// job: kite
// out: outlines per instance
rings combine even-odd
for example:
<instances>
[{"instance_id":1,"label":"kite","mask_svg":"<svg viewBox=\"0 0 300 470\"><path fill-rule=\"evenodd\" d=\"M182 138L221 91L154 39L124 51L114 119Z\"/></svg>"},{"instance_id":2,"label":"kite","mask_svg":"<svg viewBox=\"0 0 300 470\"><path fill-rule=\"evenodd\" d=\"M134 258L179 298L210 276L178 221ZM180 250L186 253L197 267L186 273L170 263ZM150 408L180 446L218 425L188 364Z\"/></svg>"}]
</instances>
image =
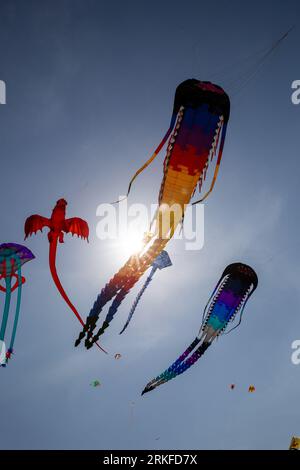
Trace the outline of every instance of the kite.
<instances>
[{"instance_id":1,"label":"kite","mask_svg":"<svg viewBox=\"0 0 300 470\"><path fill-rule=\"evenodd\" d=\"M114 357L117 361L118 360L122 357L120 353L116 353Z\"/></svg>"},{"instance_id":2,"label":"kite","mask_svg":"<svg viewBox=\"0 0 300 470\"><path fill-rule=\"evenodd\" d=\"M82 325L84 326L84 323L79 313L68 297L59 279L56 268L56 257L58 241L64 244L64 233L70 233L88 241L89 229L87 222L82 219L77 217L65 219L67 202L65 199L58 199L54 208L50 219L39 215L32 215L26 219L24 228L25 234L25 239L40 230L42 233L44 226L50 229L48 233L49 247L49 264L52 277L57 288L62 297ZM102 348L98 345L101 350L106 353Z\"/></svg>"},{"instance_id":3,"label":"kite","mask_svg":"<svg viewBox=\"0 0 300 470\"><path fill-rule=\"evenodd\" d=\"M157 269L161 270L172 265L172 263L168 254L164 249L157 257L152 264L152 268L151 271L144 284L137 296L133 304L131 309L127 320L120 334L122 334L125 330L129 324L138 304L144 292L150 283Z\"/></svg>"},{"instance_id":4,"label":"kite","mask_svg":"<svg viewBox=\"0 0 300 470\"><path fill-rule=\"evenodd\" d=\"M300 450L300 437L297 437L293 436L291 440L291 444L290 445L289 450Z\"/></svg>"},{"instance_id":5,"label":"kite","mask_svg":"<svg viewBox=\"0 0 300 470\"><path fill-rule=\"evenodd\" d=\"M258 283L257 275L251 267L241 263L235 263L226 267L204 310L203 314L202 323L198 335L190 345L178 359L167 369L161 374L147 384L142 393L142 395L154 389L158 386L169 381L189 369L205 352L217 336L225 333L228 323L234 321L238 313L240 313L239 321L228 333L239 326L242 320L243 312L248 300L255 290Z\"/></svg>"},{"instance_id":6,"label":"kite","mask_svg":"<svg viewBox=\"0 0 300 470\"><path fill-rule=\"evenodd\" d=\"M231 384L230 387L231 390L234 390L235 388L235 384Z\"/></svg>"},{"instance_id":7,"label":"kite","mask_svg":"<svg viewBox=\"0 0 300 470\"><path fill-rule=\"evenodd\" d=\"M101 384L99 380L93 380L90 384L91 386L96 387L101 386Z\"/></svg>"},{"instance_id":8,"label":"kite","mask_svg":"<svg viewBox=\"0 0 300 470\"><path fill-rule=\"evenodd\" d=\"M249 394L250 393L254 393L256 390L255 386L254 385L250 385L248 389Z\"/></svg>"},{"instance_id":9,"label":"kite","mask_svg":"<svg viewBox=\"0 0 300 470\"><path fill-rule=\"evenodd\" d=\"M173 111L169 128L162 140L150 158L135 174L130 182L126 198L129 195L133 181L156 157L168 140L164 163L163 176L158 199L158 208L149 230L145 235L142 249L132 255L125 264L106 285L101 291L88 315L86 323L75 344L77 347L86 336L85 345L87 349L93 346L109 325L124 298L165 247L174 234L177 227L183 220L185 208L189 204L198 184L201 191L208 167L214 156L217 155L216 165L209 190L194 204L204 201L212 191L218 174L224 146L227 126L230 113L230 101L228 96L222 88L210 82L189 79L181 83L176 90ZM100 329L94 334L99 316L104 306L112 301L107 315Z\"/></svg>"},{"instance_id":10,"label":"kite","mask_svg":"<svg viewBox=\"0 0 300 470\"><path fill-rule=\"evenodd\" d=\"M3 278L5 282L5 288L0 284L0 291L4 292L6 296L0 331L0 365L4 368L14 351L14 345L18 324L20 311L22 287L26 280L21 273L21 268L23 264L35 258L33 254L29 249L22 245L14 243L5 243L0 245L0 283ZM14 320L11 338L9 347L6 352L5 337L10 309L11 295L16 289L18 290L17 295L17 300ZM12 286L12 281L13 277L16 280Z\"/></svg>"}]
</instances>

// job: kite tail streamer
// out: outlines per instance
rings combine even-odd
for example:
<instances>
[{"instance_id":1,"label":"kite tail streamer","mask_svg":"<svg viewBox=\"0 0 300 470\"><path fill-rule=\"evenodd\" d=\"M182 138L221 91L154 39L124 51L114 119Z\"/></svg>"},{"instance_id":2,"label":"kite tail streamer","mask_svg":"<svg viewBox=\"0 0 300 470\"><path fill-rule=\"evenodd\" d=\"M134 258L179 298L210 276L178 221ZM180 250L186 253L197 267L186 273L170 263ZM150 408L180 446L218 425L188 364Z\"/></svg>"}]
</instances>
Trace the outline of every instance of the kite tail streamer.
<instances>
[{"instance_id":1,"label":"kite tail streamer","mask_svg":"<svg viewBox=\"0 0 300 470\"><path fill-rule=\"evenodd\" d=\"M98 341L100 337L108 327L110 323L113 319L119 307L126 296L137 281L136 279L131 279L117 294L110 307L107 315L101 327L96 335L92 338L92 330L89 331L85 343L86 349L90 349L95 341ZM96 327L95 323L94 329Z\"/></svg>"},{"instance_id":2,"label":"kite tail streamer","mask_svg":"<svg viewBox=\"0 0 300 470\"><path fill-rule=\"evenodd\" d=\"M140 291L137 296L133 304L131 309L127 320L123 328L120 333L121 334L125 331L129 324L133 315L140 300L143 294L150 283L153 277L153 276L157 269L155 266L151 271L150 275L149 275Z\"/></svg>"},{"instance_id":3,"label":"kite tail streamer","mask_svg":"<svg viewBox=\"0 0 300 470\"><path fill-rule=\"evenodd\" d=\"M103 308L113 297L117 295L117 294L120 289L116 280L116 274L109 282L101 291L93 305L92 309L90 311L83 329L80 333L75 343L76 348L87 333L87 339L90 339L93 331L96 327L96 323Z\"/></svg>"},{"instance_id":4,"label":"kite tail streamer","mask_svg":"<svg viewBox=\"0 0 300 470\"><path fill-rule=\"evenodd\" d=\"M202 198L192 203L192 205L195 205L199 203L202 203L210 194L212 192L216 182L222 158L225 141L226 134L227 128L227 123L223 123L223 125L221 139L218 155L218 157L213 177L210 188L209 189L204 195Z\"/></svg>"},{"instance_id":5,"label":"kite tail streamer","mask_svg":"<svg viewBox=\"0 0 300 470\"><path fill-rule=\"evenodd\" d=\"M84 323L81 317L75 307L70 300L67 295L61 283L57 273L56 266L56 258L57 246L58 238L56 237L50 242L49 251L49 262L51 274L55 284L62 297L69 307L73 312L81 324L84 325Z\"/></svg>"},{"instance_id":6,"label":"kite tail streamer","mask_svg":"<svg viewBox=\"0 0 300 470\"><path fill-rule=\"evenodd\" d=\"M76 341L75 346L78 346L87 332L87 339L85 343L86 347L90 348L94 342L98 340L100 335L105 331L121 303L130 290L142 276L165 247L169 240L168 238L157 238L153 243L153 245L139 258L134 263L133 259L138 257L131 257L121 269L109 282L98 297L88 317L86 325ZM113 303L109 312L102 326L96 335L92 338L93 331L96 327L97 320L102 309L105 304L109 300L116 295L115 303ZM105 296L109 293L109 299Z\"/></svg>"},{"instance_id":7,"label":"kite tail streamer","mask_svg":"<svg viewBox=\"0 0 300 470\"><path fill-rule=\"evenodd\" d=\"M18 324L20 311L21 302L22 286L23 282L25 282L22 277L21 274L21 265L19 262L18 269L18 290L16 307L15 316L12 333L10 344L9 348L7 352L7 359L9 359L11 355L12 353L13 355L13 350L15 339Z\"/></svg>"},{"instance_id":8,"label":"kite tail streamer","mask_svg":"<svg viewBox=\"0 0 300 470\"><path fill-rule=\"evenodd\" d=\"M207 342L203 342L196 350L191 356L191 353L200 341L200 339L196 338L181 356L167 369L161 374L147 384L142 393L142 395L154 389L158 386L169 381L170 380L183 373L189 368L203 355L210 345L211 343Z\"/></svg>"},{"instance_id":9,"label":"kite tail streamer","mask_svg":"<svg viewBox=\"0 0 300 470\"><path fill-rule=\"evenodd\" d=\"M232 328L228 331L222 334L226 334L226 335L230 333L234 330L239 327L242 321L244 310L249 299L253 293L255 289L253 285L249 287L249 288L245 293L244 297L242 298L241 302L236 311L236 313L234 316L235 318L235 316L238 312L240 309L240 314L238 323Z\"/></svg>"},{"instance_id":10,"label":"kite tail streamer","mask_svg":"<svg viewBox=\"0 0 300 470\"><path fill-rule=\"evenodd\" d=\"M90 349L95 341L98 341L99 338L104 332L108 327L119 307L131 288L131 286L127 286L119 292L116 296L110 307L107 315L106 318L98 332L94 337L92 341L90 341L91 336L92 338L92 334L90 331L87 338L85 342L86 349Z\"/></svg>"},{"instance_id":11,"label":"kite tail streamer","mask_svg":"<svg viewBox=\"0 0 300 470\"><path fill-rule=\"evenodd\" d=\"M0 332L0 341L4 341L7 324L9 315L10 304L11 298L11 279L7 274L8 273L10 268L9 266L9 262L7 260L6 264L6 275L5 279L6 291L6 295L4 309L3 315Z\"/></svg>"},{"instance_id":12,"label":"kite tail streamer","mask_svg":"<svg viewBox=\"0 0 300 470\"><path fill-rule=\"evenodd\" d=\"M159 153L169 138L174 126L176 119L176 113L173 113L170 124L169 128L158 146L155 150L152 155L145 163L142 167L138 169L130 181L126 197L128 197L131 190L131 187L134 181L140 173L141 173L152 163Z\"/></svg>"},{"instance_id":13,"label":"kite tail streamer","mask_svg":"<svg viewBox=\"0 0 300 470\"><path fill-rule=\"evenodd\" d=\"M77 310L68 297L61 283L57 273L56 266L56 258L57 246L58 238L56 237L49 243L49 264L52 277L55 284L62 297L67 304L73 312L78 320L83 327L85 325L80 315ZM101 346L97 344L97 345L103 352L107 353Z\"/></svg>"}]
</instances>

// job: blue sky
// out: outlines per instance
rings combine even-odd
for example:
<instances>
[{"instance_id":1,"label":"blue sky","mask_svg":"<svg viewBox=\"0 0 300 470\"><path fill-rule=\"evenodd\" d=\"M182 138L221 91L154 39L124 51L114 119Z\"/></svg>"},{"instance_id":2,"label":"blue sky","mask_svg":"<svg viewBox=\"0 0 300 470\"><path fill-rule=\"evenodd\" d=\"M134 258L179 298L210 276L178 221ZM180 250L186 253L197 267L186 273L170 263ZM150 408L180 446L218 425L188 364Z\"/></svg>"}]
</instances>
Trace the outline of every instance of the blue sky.
<instances>
[{"instance_id":1,"label":"blue sky","mask_svg":"<svg viewBox=\"0 0 300 470\"><path fill-rule=\"evenodd\" d=\"M80 327L55 290L48 268L48 243L45 233L25 242L37 257L22 270L26 278L15 355L8 368L1 370L1 449L287 449L292 434L300 435L299 394L300 367L291 364L291 342L300 338L299 289L298 160L300 107L291 103L291 83L300 77L298 55L299 25L258 73L237 95L230 79L240 78L246 57L254 56L254 60L292 25L300 13L300 2L295 1L209 2L191 0L106 2L98 1L0 1L0 78L7 84L7 104L0 107L1 177L1 242L22 242L24 219L34 212L48 217L58 197L68 200L68 215L86 218L91 229L90 244L68 236L58 253L58 268L63 284L83 316L87 314L98 292L126 259L110 242L99 241L96 236L96 208L100 203L112 201L125 192L130 177L154 149L168 127L176 85L187 78L216 81L232 96L232 109L220 175L214 191L205 204L205 246L200 252L186 251L182 242L173 240L167 247L174 266L157 273L126 333L118 335L139 286L127 298L102 342L110 353L109 358L98 351L72 347ZM205 304L226 264L239 260L253 266L259 276L259 287L247 305L241 329L221 338L192 369L154 392L139 397L146 383L163 370L183 351L197 333ZM163 154L135 183L130 202L155 203L162 175ZM92 379L100 379L101 387L91 388ZM256 394L247 394L249 384L256 385ZM122 360L114 361L113 354L121 352ZM229 390L228 384L237 383L234 393Z\"/></svg>"}]
</instances>

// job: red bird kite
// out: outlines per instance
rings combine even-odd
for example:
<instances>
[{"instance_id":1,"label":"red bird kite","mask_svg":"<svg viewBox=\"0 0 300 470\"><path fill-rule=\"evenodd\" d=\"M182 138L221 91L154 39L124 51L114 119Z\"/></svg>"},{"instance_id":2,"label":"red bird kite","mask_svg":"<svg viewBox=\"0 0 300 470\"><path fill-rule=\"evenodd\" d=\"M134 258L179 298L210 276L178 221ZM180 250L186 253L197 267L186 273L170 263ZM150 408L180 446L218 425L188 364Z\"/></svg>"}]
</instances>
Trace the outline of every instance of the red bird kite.
<instances>
[{"instance_id":1,"label":"red bird kite","mask_svg":"<svg viewBox=\"0 0 300 470\"><path fill-rule=\"evenodd\" d=\"M64 233L70 233L88 241L89 229L87 222L82 219L77 217L65 219L67 202L65 199L59 199L54 208L50 219L36 214L31 216L26 219L24 228L25 232L25 239L40 230L42 233L43 227L47 227L51 230L48 232L49 248L49 264L52 277L57 288L64 300L80 322L83 327L84 323L79 313L68 297L59 279L56 268L56 262L57 242L64 243Z\"/></svg>"}]
</instances>

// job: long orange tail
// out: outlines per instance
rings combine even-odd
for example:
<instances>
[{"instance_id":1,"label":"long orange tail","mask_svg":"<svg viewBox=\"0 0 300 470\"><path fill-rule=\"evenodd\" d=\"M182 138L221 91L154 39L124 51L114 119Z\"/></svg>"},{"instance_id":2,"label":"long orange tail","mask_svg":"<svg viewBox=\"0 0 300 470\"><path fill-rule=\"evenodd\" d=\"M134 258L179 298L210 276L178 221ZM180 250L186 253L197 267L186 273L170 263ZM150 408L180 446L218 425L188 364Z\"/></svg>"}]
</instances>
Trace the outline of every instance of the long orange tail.
<instances>
[{"instance_id":1,"label":"long orange tail","mask_svg":"<svg viewBox=\"0 0 300 470\"><path fill-rule=\"evenodd\" d=\"M49 244L49 264L52 277L55 284L62 297L69 307L73 312L83 327L85 324L77 310L68 297L61 283L57 273L56 266L56 257L58 238L54 237L52 241ZM100 349L107 354L107 353L98 343L97 345Z\"/></svg>"}]
</instances>

